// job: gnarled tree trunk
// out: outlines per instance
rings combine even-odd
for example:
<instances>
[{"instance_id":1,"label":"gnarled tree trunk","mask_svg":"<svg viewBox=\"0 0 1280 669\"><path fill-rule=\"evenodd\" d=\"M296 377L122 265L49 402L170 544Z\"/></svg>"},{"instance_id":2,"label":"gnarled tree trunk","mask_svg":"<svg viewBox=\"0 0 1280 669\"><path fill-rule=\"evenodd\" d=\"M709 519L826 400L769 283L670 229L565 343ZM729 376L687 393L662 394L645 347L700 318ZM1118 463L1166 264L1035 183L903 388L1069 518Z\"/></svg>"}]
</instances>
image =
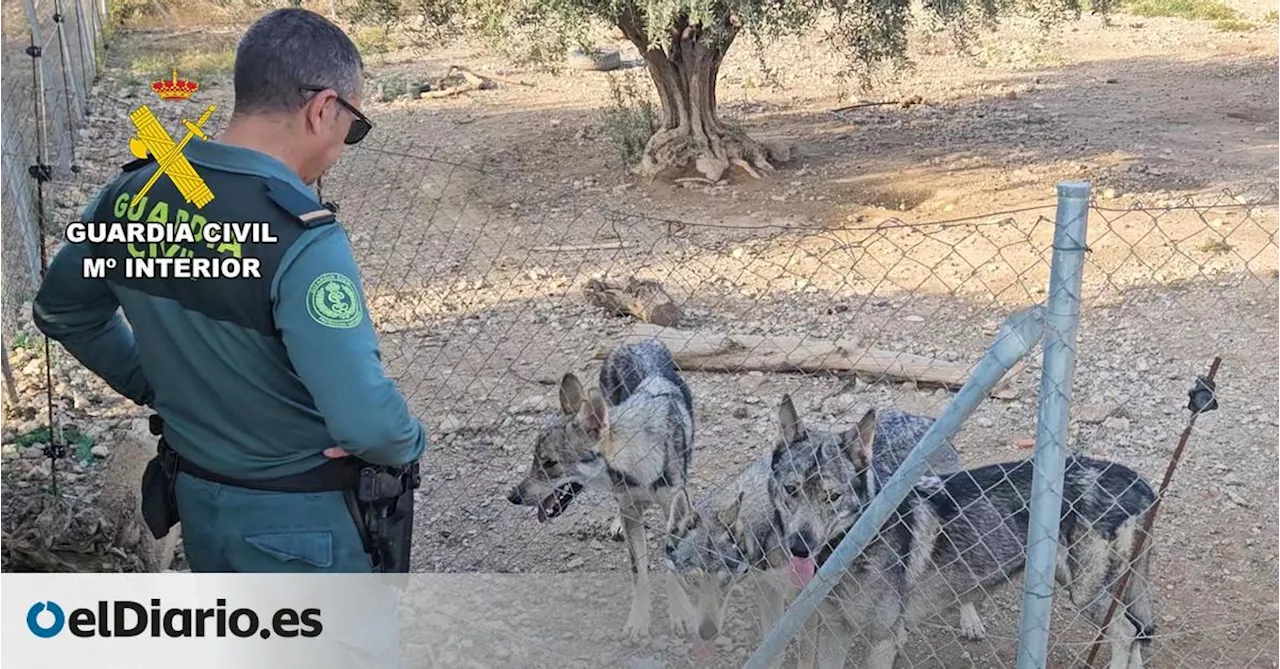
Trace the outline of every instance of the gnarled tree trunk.
<instances>
[{"instance_id":1,"label":"gnarled tree trunk","mask_svg":"<svg viewBox=\"0 0 1280 669\"><path fill-rule=\"evenodd\" d=\"M650 74L657 88L662 108L661 126L649 140L635 173L651 177L667 169L693 167L709 180L719 181L731 166L737 166L758 179L761 171L774 171L770 158L785 160L785 156L773 156L769 149L743 134L725 126L718 116L716 106L716 83L721 63L739 30L730 17L723 18L712 39L701 26L692 25L683 17L676 21L671 30L670 46L666 48L650 43L640 18L634 12L623 12L617 19L618 26L644 57Z\"/></svg>"}]
</instances>

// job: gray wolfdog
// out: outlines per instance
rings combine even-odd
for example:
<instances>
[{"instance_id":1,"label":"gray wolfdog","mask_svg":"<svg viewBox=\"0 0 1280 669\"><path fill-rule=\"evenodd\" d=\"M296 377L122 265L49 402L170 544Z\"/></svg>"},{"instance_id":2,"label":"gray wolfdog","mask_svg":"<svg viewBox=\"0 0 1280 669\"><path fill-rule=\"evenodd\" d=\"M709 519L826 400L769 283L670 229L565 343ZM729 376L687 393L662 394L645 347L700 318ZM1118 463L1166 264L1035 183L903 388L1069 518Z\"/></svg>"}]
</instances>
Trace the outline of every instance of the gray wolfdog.
<instances>
[{"instance_id":1,"label":"gray wolfdog","mask_svg":"<svg viewBox=\"0 0 1280 669\"><path fill-rule=\"evenodd\" d=\"M775 624L784 606L815 571L814 559L807 551L791 550L781 515L771 497L778 487L769 485L776 455L768 452L747 465L732 482L693 507L686 493L677 497L671 508L667 527L666 566L675 573L692 606L696 622L695 650L705 656L715 648L713 641L722 628L727 600L735 589L746 584L756 595L764 634ZM868 411L857 428L838 433L808 429L800 421L790 396L784 395L778 411L782 435L774 453L786 448L821 451L833 458L848 443L862 438L868 424L876 423L873 446L884 476L891 476L933 423L935 419L894 410ZM958 453L949 441L928 464L935 473L957 472L961 467Z\"/></svg>"},{"instance_id":2,"label":"gray wolfdog","mask_svg":"<svg viewBox=\"0 0 1280 669\"><path fill-rule=\"evenodd\" d=\"M821 608L823 623L817 649L819 667L841 667L856 634L866 635L868 669L891 669L905 637L905 625L962 603L962 619L977 616L974 606L995 588L1008 584L1024 568L1033 465L1030 460L990 465L944 475L921 477L853 567L846 572ZM1066 462L1056 581L1097 625L1114 596L1111 586L1127 562L1144 514L1156 498L1149 484L1138 474L1120 464L1072 455ZM808 556L816 542L820 562L851 528L885 479L869 447L871 425L837 452L784 444L774 453L771 484L793 556ZM1142 648L1154 632L1148 581L1148 558L1145 553L1136 563L1122 603L1124 614L1111 624L1112 669L1140 669Z\"/></svg>"},{"instance_id":3,"label":"gray wolfdog","mask_svg":"<svg viewBox=\"0 0 1280 669\"><path fill-rule=\"evenodd\" d=\"M562 413L542 429L535 444L533 464L525 478L507 494L509 502L534 507L541 521L560 515L577 493L588 488L609 491L618 502L622 532L628 549L632 574L632 604L624 632L632 642L649 636L651 603L643 512L656 504L668 515L673 498L683 496L691 464L694 423L691 392L678 373L670 352L659 342L647 342L621 346L610 352L599 373L599 389L593 389L584 397L582 385L572 373L563 376L560 391ZM688 603L672 578L668 578L668 612L673 631L682 636L688 633Z\"/></svg>"}]
</instances>

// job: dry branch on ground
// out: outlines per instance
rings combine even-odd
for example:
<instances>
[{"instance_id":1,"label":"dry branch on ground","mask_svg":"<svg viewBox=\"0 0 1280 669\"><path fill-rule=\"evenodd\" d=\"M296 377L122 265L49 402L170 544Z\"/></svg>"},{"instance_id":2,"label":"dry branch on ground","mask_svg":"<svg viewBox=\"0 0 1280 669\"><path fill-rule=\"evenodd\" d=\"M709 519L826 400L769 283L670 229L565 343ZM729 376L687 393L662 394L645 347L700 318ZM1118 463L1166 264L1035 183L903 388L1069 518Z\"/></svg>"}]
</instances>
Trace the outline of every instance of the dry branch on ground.
<instances>
[{"instance_id":1,"label":"dry branch on ground","mask_svg":"<svg viewBox=\"0 0 1280 669\"><path fill-rule=\"evenodd\" d=\"M730 335L685 331L648 324L637 324L621 336L620 344L656 339L670 349L678 366L685 371L720 372L854 372L875 378L914 382L923 385L958 388L968 380L972 364L946 361L919 355L859 346L851 342L751 335ZM1025 365L1019 362L993 390L993 394L1004 393ZM597 358L603 358L608 348L596 353Z\"/></svg>"},{"instance_id":2,"label":"dry branch on ground","mask_svg":"<svg viewBox=\"0 0 1280 669\"><path fill-rule=\"evenodd\" d=\"M452 65L445 76L440 80L437 90L422 92L419 98L426 99L436 99L454 96L477 90L487 90L497 87L493 80L481 76L462 66ZM461 82L452 86L444 87L444 84L454 77L455 73L461 76Z\"/></svg>"}]
</instances>

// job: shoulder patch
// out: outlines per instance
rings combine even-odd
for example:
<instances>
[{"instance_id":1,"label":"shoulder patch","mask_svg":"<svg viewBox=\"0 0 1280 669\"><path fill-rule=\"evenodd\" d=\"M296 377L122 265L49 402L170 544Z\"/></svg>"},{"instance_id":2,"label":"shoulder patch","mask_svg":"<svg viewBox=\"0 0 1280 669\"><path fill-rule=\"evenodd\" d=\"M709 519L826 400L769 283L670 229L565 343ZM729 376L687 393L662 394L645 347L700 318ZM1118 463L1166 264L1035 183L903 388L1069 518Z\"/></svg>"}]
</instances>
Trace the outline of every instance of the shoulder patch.
<instances>
[{"instance_id":1,"label":"shoulder patch","mask_svg":"<svg viewBox=\"0 0 1280 669\"><path fill-rule=\"evenodd\" d=\"M300 222L304 228L310 228L329 223L335 222L336 218L333 212L321 205L294 186L278 178L272 177L267 179L267 194L270 199Z\"/></svg>"},{"instance_id":2,"label":"shoulder patch","mask_svg":"<svg viewBox=\"0 0 1280 669\"><path fill-rule=\"evenodd\" d=\"M359 294L352 280L343 274L335 272L320 274L310 285L307 292L308 313L314 321L326 327L341 329L353 328L360 324L363 318L363 311Z\"/></svg>"},{"instance_id":3,"label":"shoulder patch","mask_svg":"<svg viewBox=\"0 0 1280 669\"><path fill-rule=\"evenodd\" d=\"M125 164L120 168L124 172L130 172L135 171L155 162L155 157L149 154L146 158L136 159Z\"/></svg>"}]
</instances>

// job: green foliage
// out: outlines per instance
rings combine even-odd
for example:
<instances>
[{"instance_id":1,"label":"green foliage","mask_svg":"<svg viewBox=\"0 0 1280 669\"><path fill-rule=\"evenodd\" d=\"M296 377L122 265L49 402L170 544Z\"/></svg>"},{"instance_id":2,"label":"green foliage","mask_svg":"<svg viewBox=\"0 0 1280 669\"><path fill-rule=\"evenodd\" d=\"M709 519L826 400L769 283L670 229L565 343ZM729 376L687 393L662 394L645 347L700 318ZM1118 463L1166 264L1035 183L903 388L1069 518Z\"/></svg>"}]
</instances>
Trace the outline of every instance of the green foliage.
<instances>
[{"instance_id":1,"label":"green foliage","mask_svg":"<svg viewBox=\"0 0 1280 669\"><path fill-rule=\"evenodd\" d=\"M1228 6L1216 0L1135 0L1128 5L1128 10L1135 15L1147 17L1169 17L1199 20L1209 20L1220 21L1238 19L1238 13Z\"/></svg>"},{"instance_id":2,"label":"green foliage","mask_svg":"<svg viewBox=\"0 0 1280 669\"><path fill-rule=\"evenodd\" d=\"M1264 21L1268 23L1275 23L1280 21L1280 11L1273 10L1268 12L1264 16Z\"/></svg>"},{"instance_id":3,"label":"green foliage","mask_svg":"<svg viewBox=\"0 0 1280 669\"><path fill-rule=\"evenodd\" d=\"M169 77L175 68L182 76L190 76L199 81L203 77L231 72L234 68L235 54L234 50L229 48L206 50L200 48L171 52L163 52L140 55L133 60L130 68L131 80L136 81L135 77L140 77L145 83L164 77Z\"/></svg>"},{"instance_id":4,"label":"green foliage","mask_svg":"<svg viewBox=\"0 0 1280 669\"><path fill-rule=\"evenodd\" d=\"M109 18L108 25L113 28L126 26L137 20L146 18L153 9L151 0L112 0L108 5Z\"/></svg>"},{"instance_id":5,"label":"green foliage","mask_svg":"<svg viewBox=\"0 0 1280 669\"><path fill-rule=\"evenodd\" d=\"M462 35L466 28L464 21L466 14L465 0L412 0L410 8L406 10L406 14L410 14L417 20L408 26L416 41L429 47L436 46Z\"/></svg>"},{"instance_id":6,"label":"green foliage","mask_svg":"<svg viewBox=\"0 0 1280 669\"><path fill-rule=\"evenodd\" d=\"M17 332L14 336L11 347L13 350L29 348L32 344L28 335L23 332Z\"/></svg>"},{"instance_id":7,"label":"green foliage","mask_svg":"<svg viewBox=\"0 0 1280 669\"><path fill-rule=\"evenodd\" d=\"M401 46L388 26L357 26L348 33L363 56L388 53L395 51Z\"/></svg>"},{"instance_id":8,"label":"green foliage","mask_svg":"<svg viewBox=\"0 0 1280 669\"><path fill-rule=\"evenodd\" d=\"M647 93L650 88L638 86L636 77L632 71L628 71L622 76L609 75L611 103L601 114L604 131L610 138L623 162L629 167L639 163L649 138L658 130L658 119L655 104Z\"/></svg>"},{"instance_id":9,"label":"green foliage","mask_svg":"<svg viewBox=\"0 0 1280 669\"><path fill-rule=\"evenodd\" d=\"M767 49L769 40L824 31L830 45L853 70L866 72L884 65L906 65L907 30L914 21L911 0L812 0L804 2L777 0L526 0L416 0L419 13L432 25L457 25L460 16L470 20L474 28L507 51L520 44L527 61L561 61L568 47L576 45L591 47L589 38L596 26L629 24L642 31L650 44L670 51L673 37L679 37L687 27L696 27L699 41L708 45L723 45L726 38L748 38L761 52ZM924 14L948 27L959 41L979 28L992 26L1000 16L1018 13L1039 17L1047 24L1080 14L1083 0L924 0ZM1088 7L1095 12L1106 12L1114 0L1091 0ZM1176 0L1207 2L1214 0Z\"/></svg>"},{"instance_id":10,"label":"green foliage","mask_svg":"<svg viewBox=\"0 0 1280 669\"><path fill-rule=\"evenodd\" d=\"M1226 32L1247 32L1253 30L1256 26L1252 23L1248 21L1236 19L1228 19L1215 22L1214 26L1215 30Z\"/></svg>"},{"instance_id":11,"label":"green foliage","mask_svg":"<svg viewBox=\"0 0 1280 669\"><path fill-rule=\"evenodd\" d=\"M1216 255L1229 252L1235 248L1224 240L1208 240L1200 245L1199 250L1207 254Z\"/></svg>"},{"instance_id":12,"label":"green foliage","mask_svg":"<svg viewBox=\"0 0 1280 669\"><path fill-rule=\"evenodd\" d=\"M398 0L355 0L344 7L340 12L341 17L356 25L373 26L383 28L384 32L401 20L401 7Z\"/></svg>"},{"instance_id":13,"label":"green foliage","mask_svg":"<svg viewBox=\"0 0 1280 669\"><path fill-rule=\"evenodd\" d=\"M83 464L88 464L92 459L91 450L94 444L93 438L88 435L82 433L73 426L62 430L62 436L65 443L71 447L71 451L74 457ZM17 437L14 442L19 448L27 448L36 444L46 444L51 443L51 433L49 427L42 426Z\"/></svg>"}]
</instances>

